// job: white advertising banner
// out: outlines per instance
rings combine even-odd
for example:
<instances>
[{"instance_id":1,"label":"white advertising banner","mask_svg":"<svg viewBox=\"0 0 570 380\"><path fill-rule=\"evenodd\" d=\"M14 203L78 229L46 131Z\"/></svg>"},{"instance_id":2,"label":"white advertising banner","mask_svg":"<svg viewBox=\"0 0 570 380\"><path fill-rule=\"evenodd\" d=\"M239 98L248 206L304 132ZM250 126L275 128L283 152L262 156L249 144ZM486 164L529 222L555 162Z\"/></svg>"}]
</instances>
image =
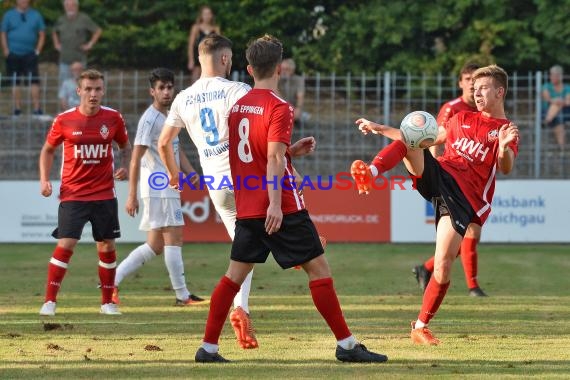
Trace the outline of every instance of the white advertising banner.
<instances>
[{"instance_id":1,"label":"white advertising banner","mask_svg":"<svg viewBox=\"0 0 570 380\"><path fill-rule=\"evenodd\" d=\"M51 235L57 225L58 209L59 202L58 197L60 181L53 181L53 195L47 198L40 195L39 181L0 181L0 199L4 199L2 217L0 221L0 242L57 242ZM138 230L140 219L138 215L134 218L129 217L124 210L124 206L128 191L128 182L116 182L117 196L119 200L119 213L121 232L120 242L143 242L146 238L145 233ZM83 231L81 242L93 242L90 224L87 224Z\"/></svg>"},{"instance_id":2,"label":"white advertising banner","mask_svg":"<svg viewBox=\"0 0 570 380\"><path fill-rule=\"evenodd\" d=\"M567 230L567 222L570 218L570 202L567 197L570 192L570 181L558 180L502 180L496 182L496 190L491 213L483 229L482 242L530 242L551 243L570 242L570 235ZM56 242L50 235L57 225L59 181L53 181L54 195L48 198L42 197L39 193L39 183L35 181L0 181L0 197L4 200L2 218L0 218L0 242ZM411 190L411 181L404 186L405 190L393 189L390 193L390 241L395 242L435 242L434 213L430 203L426 202L415 190ZM144 232L138 230L140 215L133 218L129 217L124 210L128 184L124 182L116 182L121 230L120 242L143 242L146 237ZM88 223L84 229L81 242L92 242L91 227Z\"/></svg>"},{"instance_id":3,"label":"white advertising banner","mask_svg":"<svg viewBox=\"0 0 570 380\"><path fill-rule=\"evenodd\" d=\"M482 242L532 242L547 243L570 242L570 235L567 231L567 224L570 217L570 202L567 197L570 192L570 181L558 180L501 180L496 182L496 189L492 207L492 211L484 226L482 234ZM435 242L434 215L433 208L415 191L392 191L391 204L391 242Z\"/></svg>"}]
</instances>

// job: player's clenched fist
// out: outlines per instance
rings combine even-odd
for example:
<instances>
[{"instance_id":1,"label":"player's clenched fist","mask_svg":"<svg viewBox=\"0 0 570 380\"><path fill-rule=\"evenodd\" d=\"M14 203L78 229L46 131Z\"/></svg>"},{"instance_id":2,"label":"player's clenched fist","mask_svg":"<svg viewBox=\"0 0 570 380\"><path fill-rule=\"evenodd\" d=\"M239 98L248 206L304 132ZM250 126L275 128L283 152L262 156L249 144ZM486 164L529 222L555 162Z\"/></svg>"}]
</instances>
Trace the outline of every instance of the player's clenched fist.
<instances>
[{"instance_id":1,"label":"player's clenched fist","mask_svg":"<svg viewBox=\"0 0 570 380\"><path fill-rule=\"evenodd\" d=\"M41 195L45 197L47 197L51 196L52 192L52 187L51 182L47 181L41 181L40 183L41 191Z\"/></svg>"},{"instance_id":2,"label":"player's clenched fist","mask_svg":"<svg viewBox=\"0 0 570 380\"><path fill-rule=\"evenodd\" d=\"M114 178L118 180L123 180L127 179L128 175L128 173L126 169L124 168L120 168L116 170L114 174Z\"/></svg>"},{"instance_id":3,"label":"player's clenched fist","mask_svg":"<svg viewBox=\"0 0 570 380\"><path fill-rule=\"evenodd\" d=\"M357 124L359 130L365 135L369 133L378 134L382 134L382 125L375 123L364 118L358 118L360 119L356 120L355 124Z\"/></svg>"}]
</instances>

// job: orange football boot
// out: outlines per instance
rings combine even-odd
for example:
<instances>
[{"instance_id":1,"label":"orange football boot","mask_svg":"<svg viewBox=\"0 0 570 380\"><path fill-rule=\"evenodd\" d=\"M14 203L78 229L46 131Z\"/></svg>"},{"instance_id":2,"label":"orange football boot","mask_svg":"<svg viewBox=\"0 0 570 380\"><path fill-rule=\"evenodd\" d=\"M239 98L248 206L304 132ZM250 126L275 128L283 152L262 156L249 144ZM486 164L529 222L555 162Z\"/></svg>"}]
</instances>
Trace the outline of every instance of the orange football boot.
<instances>
[{"instance_id":1,"label":"orange football boot","mask_svg":"<svg viewBox=\"0 0 570 380\"><path fill-rule=\"evenodd\" d=\"M352 163L350 170L351 174L358 188L359 194L369 194L372 187L371 185L373 180L373 177L369 167L366 163L361 160L357 160Z\"/></svg>"},{"instance_id":2,"label":"orange football boot","mask_svg":"<svg viewBox=\"0 0 570 380\"><path fill-rule=\"evenodd\" d=\"M411 337L412 341L416 344L427 345L438 345L440 342L440 340L433 336L432 332L426 327L419 328L415 328L415 321L411 321Z\"/></svg>"},{"instance_id":3,"label":"orange football boot","mask_svg":"<svg viewBox=\"0 0 570 380\"><path fill-rule=\"evenodd\" d=\"M248 314L239 306L230 313L230 321L236 335L238 343L242 349L251 349L258 348L258 343L256 338L254 329L250 318Z\"/></svg>"}]
</instances>

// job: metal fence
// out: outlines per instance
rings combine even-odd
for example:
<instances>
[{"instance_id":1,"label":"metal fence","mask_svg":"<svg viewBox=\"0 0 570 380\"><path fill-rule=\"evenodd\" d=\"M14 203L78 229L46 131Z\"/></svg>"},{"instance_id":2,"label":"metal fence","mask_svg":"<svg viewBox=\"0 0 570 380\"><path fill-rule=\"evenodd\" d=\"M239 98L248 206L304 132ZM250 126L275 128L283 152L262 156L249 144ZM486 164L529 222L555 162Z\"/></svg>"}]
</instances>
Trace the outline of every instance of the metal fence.
<instances>
[{"instance_id":1,"label":"metal fence","mask_svg":"<svg viewBox=\"0 0 570 380\"><path fill-rule=\"evenodd\" d=\"M356 129L354 121L361 116L369 119L396 126L406 113L420 109L435 114L444 102L459 96L456 76L400 74L387 72L374 75L334 74L319 74L305 77L306 88L305 103L306 116L295 129L294 138L312 135L317 139L317 150L313 155L295 160L295 167L304 175L332 175L347 170L354 159L368 160L389 141L376 135L362 136ZM550 130L541 128L541 105L540 92L545 77L542 72L511 73L506 106L507 116L518 124L521 132L521 143L519 155L514 171L508 178L568 178L564 156L560 154ZM24 107L22 116L12 117L13 104L10 81L0 81L0 179L36 179L39 153L51 121L49 116L41 118L31 116L31 102L28 89L23 88ZM134 136L138 120L150 102L146 72L135 71L131 72L106 72L106 93L105 104L121 111L127 121L130 137ZM57 77L45 75L41 79L41 104L45 114L54 115L60 111L57 96ZM193 163L199 165L196 152L184 132L182 142ZM179 72L176 81L179 89L187 86L190 78ZM233 80L250 81L243 73L234 73ZM399 165L394 172L400 172L404 169Z\"/></svg>"}]
</instances>

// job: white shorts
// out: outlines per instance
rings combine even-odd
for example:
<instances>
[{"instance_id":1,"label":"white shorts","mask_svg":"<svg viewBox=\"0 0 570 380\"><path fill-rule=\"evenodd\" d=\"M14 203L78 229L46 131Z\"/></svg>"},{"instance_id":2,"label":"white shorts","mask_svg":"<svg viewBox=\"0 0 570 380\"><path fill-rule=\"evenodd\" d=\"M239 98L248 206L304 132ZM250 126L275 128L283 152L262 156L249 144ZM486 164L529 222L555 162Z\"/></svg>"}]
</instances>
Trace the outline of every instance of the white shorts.
<instances>
[{"instance_id":1,"label":"white shorts","mask_svg":"<svg viewBox=\"0 0 570 380\"><path fill-rule=\"evenodd\" d=\"M181 206L181 202L179 198L162 198L153 197L149 198L142 198L143 208L141 221L139 227L140 230L145 231L153 230L165 227L180 226L184 226L184 221Z\"/></svg>"},{"instance_id":2,"label":"white shorts","mask_svg":"<svg viewBox=\"0 0 570 380\"><path fill-rule=\"evenodd\" d=\"M230 237L233 240L235 233L235 227L237 211L235 203L234 192L228 188L221 189L209 189L209 194L213 204L224 225L225 226Z\"/></svg>"}]
</instances>

